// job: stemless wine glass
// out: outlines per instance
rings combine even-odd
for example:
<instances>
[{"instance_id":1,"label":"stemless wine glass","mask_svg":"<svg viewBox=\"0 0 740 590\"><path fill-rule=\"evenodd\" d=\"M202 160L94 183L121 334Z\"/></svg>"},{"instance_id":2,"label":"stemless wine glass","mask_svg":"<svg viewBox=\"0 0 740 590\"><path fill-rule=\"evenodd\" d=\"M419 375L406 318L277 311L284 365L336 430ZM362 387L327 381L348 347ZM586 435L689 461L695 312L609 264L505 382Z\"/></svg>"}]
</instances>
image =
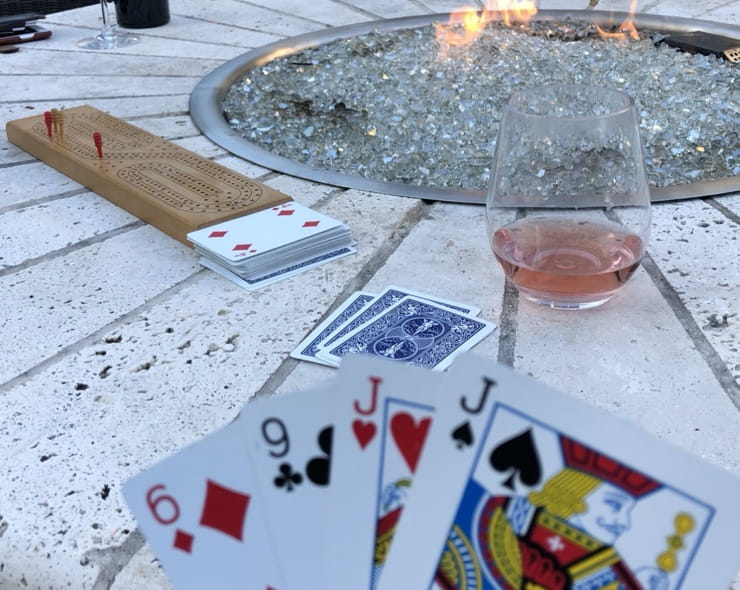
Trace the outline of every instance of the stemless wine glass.
<instances>
[{"instance_id":1,"label":"stemless wine glass","mask_svg":"<svg viewBox=\"0 0 740 590\"><path fill-rule=\"evenodd\" d=\"M649 237L651 216L649 190L645 173L635 105L631 97L623 92L603 87L571 85L548 85L519 92L510 97L503 110L486 204L486 221L492 250L508 278L525 298L535 302L562 309L587 309L603 304L624 285L641 261Z\"/></svg>"},{"instance_id":2,"label":"stemless wine glass","mask_svg":"<svg viewBox=\"0 0 740 590\"><path fill-rule=\"evenodd\" d=\"M107 4L107 0L101 0L101 6L103 22L102 28L99 34L92 38L86 38L78 41L77 45L82 48L99 50L102 49L114 49L134 44L138 42L138 37L131 34L119 32L111 20L111 16Z\"/></svg>"}]
</instances>

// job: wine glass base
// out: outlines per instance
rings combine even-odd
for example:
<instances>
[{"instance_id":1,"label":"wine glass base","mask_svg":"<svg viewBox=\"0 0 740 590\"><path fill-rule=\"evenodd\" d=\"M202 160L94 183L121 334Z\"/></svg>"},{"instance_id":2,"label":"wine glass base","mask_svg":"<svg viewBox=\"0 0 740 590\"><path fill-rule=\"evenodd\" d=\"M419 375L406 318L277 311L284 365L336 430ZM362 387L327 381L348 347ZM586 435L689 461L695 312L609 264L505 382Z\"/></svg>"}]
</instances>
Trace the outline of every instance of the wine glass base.
<instances>
[{"instance_id":1,"label":"wine glass base","mask_svg":"<svg viewBox=\"0 0 740 590\"><path fill-rule=\"evenodd\" d=\"M138 43L139 39L137 36L124 33L114 33L110 35L97 35L96 37L83 39L77 42L78 46L85 49L100 50L107 50L120 48Z\"/></svg>"},{"instance_id":2,"label":"wine glass base","mask_svg":"<svg viewBox=\"0 0 740 590\"><path fill-rule=\"evenodd\" d=\"M527 300L537 304L560 310L574 311L592 309L602 305L611 299L612 293L601 298L593 300L554 300L546 297L538 296L519 290L520 294Z\"/></svg>"}]
</instances>

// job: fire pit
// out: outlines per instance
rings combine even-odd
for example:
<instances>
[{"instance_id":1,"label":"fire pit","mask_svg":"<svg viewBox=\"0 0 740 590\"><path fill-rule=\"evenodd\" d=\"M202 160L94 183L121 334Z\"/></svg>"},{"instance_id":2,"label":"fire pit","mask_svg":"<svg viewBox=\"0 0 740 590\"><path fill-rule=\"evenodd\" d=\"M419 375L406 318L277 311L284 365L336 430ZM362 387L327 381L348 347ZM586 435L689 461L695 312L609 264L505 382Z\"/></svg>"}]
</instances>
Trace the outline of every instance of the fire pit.
<instances>
[{"instance_id":1,"label":"fire pit","mask_svg":"<svg viewBox=\"0 0 740 590\"><path fill-rule=\"evenodd\" d=\"M631 16L623 13L551 10L538 13L526 33L496 25L471 49L449 45L442 56L434 40L434 23L448 22L450 15L433 15L371 22L304 35L258 49L225 64L206 77L195 89L191 98L191 114L202 132L227 150L266 167L323 183L435 200L482 203L497 122L497 89L505 94L532 83L532 71L538 81L548 75L562 76L583 73L589 81L596 70L606 73L597 82L631 91L641 108L653 200L667 200L720 194L740 190L740 143L737 124L740 112L736 89L739 66L710 57L689 55L668 47L652 48L659 36L699 30L713 35L740 39L740 27L662 16L634 15L634 23L639 30L655 32L652 38L630 44L592 39L595 24L611 31ZM656 66L638 71L636 82L618 72L609 77L613 61L620 52L642 64L646 58L629 54L642 43L655 51ZM713 91L688 105L677 84L676 74L708 78ZM559 68L520 57L538 51L544 45ZM382 102L391 105L391 111L372 114L367 106ZM431 104L424 103L417 93L426 88L431 90ZM400 78L414 82L411 100ZM676 54L680 55L678 66L663 66ZM427 52L413 50L418 44L430 46ZM351 64L352 72L338 67L339 62ZM477 80L469 89L464 80ZM685 130L676 122L689 121ZM353 79L367 71L367 79ZM328 75L341 77L334 84ZM488 61L496 68L487 73ZM396 77L395 86L385 81Z\"/></svg>"}]
</instances>

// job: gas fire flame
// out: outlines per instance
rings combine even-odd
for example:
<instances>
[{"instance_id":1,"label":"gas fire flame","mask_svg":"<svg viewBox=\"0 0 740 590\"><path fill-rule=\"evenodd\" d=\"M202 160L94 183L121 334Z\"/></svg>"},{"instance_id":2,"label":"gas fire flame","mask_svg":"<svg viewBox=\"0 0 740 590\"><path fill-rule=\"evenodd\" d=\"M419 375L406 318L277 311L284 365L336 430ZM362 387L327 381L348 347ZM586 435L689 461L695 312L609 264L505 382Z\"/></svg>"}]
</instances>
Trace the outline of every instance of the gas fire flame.
<instances>
[{"instance_id":1,"label":"gas fire flame","mask_svg":"<svg viewBox=\"0 0 740 590\"><path fill-rule=\"evenodd\" d=\"M625 21L620 24L616 32L607 32L597 25L596 26L597 31L602 38L607 39L615 39L621 41L626 41L627 39L636 40L640 38L633 21L637 6L637 0L632 0L630 6L628 17Z\"/></svg>"},{"instance_id":2,"label":"gas fire flame","mask_svg":"<svg viewBox=\"0 0 740 590\"><path fill-rule=\"evenodd\" d=\"M485 8L481 10L477 8L466 6L452 12L448 23L436 25L436 37L439 42L447 46L467 46L476 40L488 23L500 20L507 26L522 25L527 25L537 12L535 0L486 0Z\"/></svg>"},{"instance_id":3,"label":"gas fire flame","mask_svg":"<svg viewBox=\"0 0 740 590\"><path fill-rule=\"evenodd\" d=\"M489 23L499 20L509 27L518 25L526 27L537 13L536 0L485 0L485 9L468 6L462 7L452 12L448 23L437 23L436 28L436 38L442 47L464 47L474 42ZM639 39L639 34L633 21L637 6L637 0L631 0L630 8L627 19L618 26L616 31L609 32L596 25L597 32L603 39L614 39L622 41ZM598 0L590 0L590 7L594 7Z\"/></svg>"}]
</instances>

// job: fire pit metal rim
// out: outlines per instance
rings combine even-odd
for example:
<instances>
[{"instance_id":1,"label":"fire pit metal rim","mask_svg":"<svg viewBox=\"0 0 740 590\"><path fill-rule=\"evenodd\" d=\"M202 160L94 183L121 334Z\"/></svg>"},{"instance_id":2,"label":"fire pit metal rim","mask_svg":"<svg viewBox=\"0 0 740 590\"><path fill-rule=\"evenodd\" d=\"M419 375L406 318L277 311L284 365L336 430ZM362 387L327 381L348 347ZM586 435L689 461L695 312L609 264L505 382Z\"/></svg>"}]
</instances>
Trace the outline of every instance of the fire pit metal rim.
<instances>
[{"instance_id":1,"label":"fire pit metal rim","mask_svg":"<svg viewBox=\"0 0 740 590\"><path fill-rule=\"evenodd\" d=\"M472 204L484 204L486 194L482 191L411 185L398 182L387 182L314 167L274 154L247 140L234 131L225 119L221 104L231 85L248 71L284 56L294 54L308 48L377 31L386 32L416 28L447 20L450 13L443 13L372 21L337 27L293 37L252 50L225 63L206 75L193 90L190 99L190 114L196 126L212 141L226 150L246 160L276 171L325 184L421 199ZM665 32L680 32L699 31L740 39L740 27L727 24L661 15L635 14L634 21L636 26ZM651 201L666 201L711 196L740 191L740 175L716 180L651 188ZM628 13L584 10L542 10L534 17L538 20L562 20L567 18L585 20L602 25L613 25L622 22L628 17Z\"/></svg>"}]
</instances>

